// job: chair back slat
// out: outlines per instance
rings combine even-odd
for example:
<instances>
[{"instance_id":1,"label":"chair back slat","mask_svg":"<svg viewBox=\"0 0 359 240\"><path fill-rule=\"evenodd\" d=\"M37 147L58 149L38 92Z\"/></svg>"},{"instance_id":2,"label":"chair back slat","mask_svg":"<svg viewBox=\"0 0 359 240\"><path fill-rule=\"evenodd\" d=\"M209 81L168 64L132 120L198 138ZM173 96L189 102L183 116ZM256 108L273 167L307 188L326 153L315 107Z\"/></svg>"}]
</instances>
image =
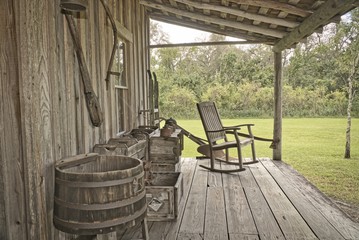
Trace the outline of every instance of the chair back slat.
<instances>
[{"instance_id":1,"label":"chair back slat","mask_svg":"<svg viewBox=\"0 0 359 240\"><path fill-rule=\"evenodd\" d=\"M200 102L202 103L197 103L197 106L203 126L207 137L208 141L212 143L217 141L219 140L226 139L225 132L221 132L211 133L207 131L213 131L222 130L223 126L217 109L214 102Z\"/></svg>"}]
</instances>

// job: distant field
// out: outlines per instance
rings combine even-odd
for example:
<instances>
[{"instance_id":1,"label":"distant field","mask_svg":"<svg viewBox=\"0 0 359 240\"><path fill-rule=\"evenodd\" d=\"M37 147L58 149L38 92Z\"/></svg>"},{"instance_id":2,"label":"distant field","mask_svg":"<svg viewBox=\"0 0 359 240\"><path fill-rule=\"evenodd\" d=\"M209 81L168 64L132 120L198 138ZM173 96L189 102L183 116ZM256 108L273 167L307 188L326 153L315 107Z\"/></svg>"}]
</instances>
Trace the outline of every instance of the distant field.
<instances>
[{"instance_id":1,"label":"distant field","mask_svg":"<svg viewBox=\"0 0 359 240\"><path fill-rule=\"evenodd\" d=\"M351 154L352 158L349 160L344 159L346 119L330 118L301 118L299 119L283 119L283 161L291 165L322 191L329 196L339 200L359 206L359 119L352 119L351 148ZM223 120L223 125L234 125L242 123L255 123L254 134L263 137L271 138L273 131L273 119L248 119L232 120ZM177 120L178 124L193 134L200 137L205 138L203 129L200 120ZM185 148L181 156L190 157L194 157L199 155L196 150L198 145L185 137ZM272 157L272 149L269 148L269 142L257 142L256 147L257 157ZM249 147L245 147L244 157L250 157Z\"/></svg>"}]
</instances>

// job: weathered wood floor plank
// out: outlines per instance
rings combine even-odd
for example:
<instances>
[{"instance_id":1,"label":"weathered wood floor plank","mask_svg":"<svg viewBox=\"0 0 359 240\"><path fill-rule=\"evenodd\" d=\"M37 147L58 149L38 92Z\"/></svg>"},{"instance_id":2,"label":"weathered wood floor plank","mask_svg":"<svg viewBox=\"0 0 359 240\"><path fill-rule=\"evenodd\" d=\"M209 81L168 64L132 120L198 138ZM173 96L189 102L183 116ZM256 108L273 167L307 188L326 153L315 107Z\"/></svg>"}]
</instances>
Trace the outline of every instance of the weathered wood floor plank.
<instances>
[{"instance_id":1,"label":"weathered wood floor plank","mask_svg":"<svg viewBox=\"0 0 359 240\"><path fill-rule=\"evenodd\" d=\"M228 239L227 229L227 225L224 200L223 189L222 187L208 187L207 194L206 211L205 224L205 228L204 235L205 239L219 239L224 240Z\"/></svg>"},{"instance_id":2,"label":"weathered wood floor plank","mask_svg":"<svg viewBox=\"0 0 359 240\"><path fill-rule=\"evenodd\" d=\"M187 158L183 160L182 164L183 182L183 198L180 203L178 216L177 220L173 221L168 224L169 229L170 230L165 232L162 236L164 237L162 238L157 238L154 234L155 231L150 232L150 238L153 239L160 239L171 240L176 239L179 229L187 201L188 200L189 192L192 186L193 182L194 173L195 173L197 167L197 163L196 160ZM155 230L158 224L163 224L163 222L161 222L154 223Z\"/></svg>"},{"instance_id":3,"label":"weathered wood floor plank","mask_svg":"<svg viewBox=\"0 0 359 240\"><path fill-rule=\"evenodd\" d=\"M203 234L204 229L205 207L206 203L207 187L207 181L208 171L203 169L198 166L194 176L193 181L192 187L189 194L186 206L184 212L181 224L179 231L180 234L186 233L195 234Z\"/></svg>"},{"instance_id":4,"label":"weathered wood floor plank","mask_svg":"<svg viewBox=\"0 0 359 240\"><path fill-rule=\"evenodd\" d=\"M260 239L285 239L283 234L274 216L263 195L252 173L247 166L247 170L239 174L241 183L248 201L252 214Z\"/></svg>"},{"instance_id":5,"label":"weathered wood floor plank","mask_svg":"<svg viewBox=\"0 0 359 240\"><path fill-rule=\"evenodd\" d=\"M148 222L150 240L227 240L300 239L342 239L359 240L359 225L353 222L322 193L297 172L283 162L275 162L268 159L262 159L259 163L246 166L246 171L229 174L225 174L210 172L198 166L199 164L208 165L209 160L184 159L182 166L182 170L184 182L184 195L179 208L179 214L177 220L168 222ZM141 232L135 229L130 229L121 237L121 233L117 232L117 239L138 239L142 237ZM224 164L216 168L229 169L235 167Z\"/></svg>"},{"instance_id":6,"label":"weathered wood floor plank","mask_svg":"<svg viewBox=\"0 0 359 240\"><path fill-rule=\"evenodd\" d=\"M236 234L229 234L229 240L258 240L260 239L258 235L252 235Z\"/></svg>"},{"instance_id":7,"label":"weathered wood floor plank","mask_svg":"<svg viewBox=\"0 0 359 240\"><path fill-rule=\"evenodd\" d=\"M262 161L263 164L270 173L292 203L300 213L301 215L319 239L330 239L337 240L344 239L342 235L336 230L326 218L322 215L320 211L315 208L311 202L307 199L305 195L296 188L293 188L293 180L287 177L276 167L272 161Z\"/></svg>"},{"instance_id":8,"label":"weathered wood floor plank","mask_svg":"<svg viewBox=\"0 0 359 240\"><path fill-rule=\"evenodd\" d=\"M316 237L303 219L271 176L261 163L255 165L252 165L250 168L262 192L265 197L267 202L271 209L284 235L288 239L316 239Z\"/></svg>"},{"instance_id":9,"label":"weathered wood floor plank","mask_svg":"<svg viewBox=\"0 0 359 240\"><path fill-rule=\"evenodd\" d=\"M203 240L203 234L197 234L199 233L194 234L186 233L179 233L178 238L177 236L177 240Z\"/></svg>"},{"instance_id":10,"label":"weathered wood floor plank","mask_svg":"<svg viewBox=\"0 0 359 240\"><path fill-rule=\"evenodd\" d=\"M341 234L346 239L359 239L359 224L354 222L349 218L325 195L321 192L313 185L309 182L301 175L287 164L281 161L273 161L268 159L264 161L269 161L276 165L280 171L284 174L287 179L290 179L294 187L302 192L302 195L312 203L316 209L322 213L325 217Z\"/></svg>"},{"instance_id":11,"label":"weathered wood floor plank","mask_svg":"<svg viewBox=\"0 0 359 240\"><path fill-rule=\"evenodd\" d=\"M228 233L233 236L229 239L239 239L247 235L258 235L257 229L255 225L254 221L247 199L241 184L239 178L240 173L235 173L231 174L223 174L223 181L226 211L227 219ZM225 169L235 168L235 166L230 167L228 165Z\"/></svg>"},{"instance_id":12,"label":"weathered wood floor plank","mask_svg":"<svg viewBox=\"0 0 359 240\"><path fill-rule=\"evenodd\" d=\"M197 162L193 159L187 158L182 160L183 186L183 196L180 203L179 210L179 215L176 221L156 222L149 222L149 235L150 239L168 239L170 240L175 239L179 228L184 209L192 182L194 173L196 169ZM124 235L121 239L125 240L126 239L137 239L141 237L142 233L140 228L137 228L137 232L130 228Z\"/></svg>"}]
</instances>

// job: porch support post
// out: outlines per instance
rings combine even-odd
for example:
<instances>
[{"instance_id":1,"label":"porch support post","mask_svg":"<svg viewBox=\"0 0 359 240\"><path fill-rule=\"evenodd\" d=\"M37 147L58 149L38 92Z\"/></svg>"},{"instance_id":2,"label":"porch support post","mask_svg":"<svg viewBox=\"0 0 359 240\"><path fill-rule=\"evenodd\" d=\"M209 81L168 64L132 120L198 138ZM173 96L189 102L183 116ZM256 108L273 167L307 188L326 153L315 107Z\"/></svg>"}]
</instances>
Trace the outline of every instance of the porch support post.
<instances>
[{"instance_id":1,"label":"porch support post","mask_svg":"<svg viewBox=\"0 0 359 240\"><path fill-rule=\"evenodd\" d=\"M275 141L275 146L273 150L273 160L282 160L282 51L278 51L280 52L274 52L274 69L275 73L274 92L274 123L273 138Z\"/></svg>"}]
</instances>

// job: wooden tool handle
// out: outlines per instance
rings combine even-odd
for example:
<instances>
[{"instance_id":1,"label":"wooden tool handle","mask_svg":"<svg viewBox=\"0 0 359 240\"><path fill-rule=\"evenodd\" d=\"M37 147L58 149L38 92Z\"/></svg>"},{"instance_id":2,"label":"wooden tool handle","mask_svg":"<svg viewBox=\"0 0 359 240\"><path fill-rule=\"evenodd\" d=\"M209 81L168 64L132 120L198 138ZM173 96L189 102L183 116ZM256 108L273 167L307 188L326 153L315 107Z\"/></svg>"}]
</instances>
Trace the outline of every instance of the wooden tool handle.
<instances>
[{"instance_id":1,"label":"wooden tool handle","mask_svg":"<svg viewBox=\"0 0 359 240\"><path fill-rule=\"evenodd\" d=\"M84 87L87 108L91 119L92 124L97 127L101 125L103 121L103 117L100 105L98 98L93 89L89 73L84 56L78 35L78 31L74 20L72 16L68 14L65 14L68 24L69 28L74 44L81 74Z\"/></svg>"}]
</instances>

